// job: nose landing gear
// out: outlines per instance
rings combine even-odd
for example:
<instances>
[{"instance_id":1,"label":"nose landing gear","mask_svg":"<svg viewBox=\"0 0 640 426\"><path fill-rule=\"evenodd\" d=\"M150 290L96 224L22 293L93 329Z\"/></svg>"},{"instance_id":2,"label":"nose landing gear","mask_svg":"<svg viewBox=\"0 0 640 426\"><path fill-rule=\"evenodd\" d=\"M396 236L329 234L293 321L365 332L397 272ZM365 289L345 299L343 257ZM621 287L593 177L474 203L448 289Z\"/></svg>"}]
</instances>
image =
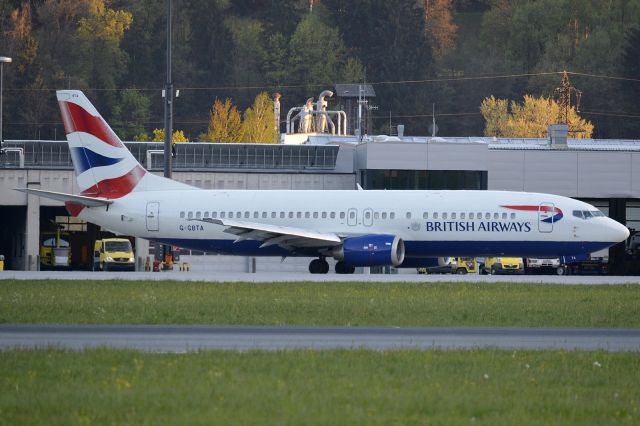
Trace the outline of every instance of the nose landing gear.
<instances>
[{"instance_id":1,"label":"nose landing gear","mask_svg":"<svg viewBox=\"0 0 640 426\"><path fill-rule=\"evenodd\" d=\"M320 257L322 258L312 260L309 265L309 272L312 274L324 274L328 273L329 269L329 265L327 261L326 261L324 257Z\"/></svg>"}]
</instances>

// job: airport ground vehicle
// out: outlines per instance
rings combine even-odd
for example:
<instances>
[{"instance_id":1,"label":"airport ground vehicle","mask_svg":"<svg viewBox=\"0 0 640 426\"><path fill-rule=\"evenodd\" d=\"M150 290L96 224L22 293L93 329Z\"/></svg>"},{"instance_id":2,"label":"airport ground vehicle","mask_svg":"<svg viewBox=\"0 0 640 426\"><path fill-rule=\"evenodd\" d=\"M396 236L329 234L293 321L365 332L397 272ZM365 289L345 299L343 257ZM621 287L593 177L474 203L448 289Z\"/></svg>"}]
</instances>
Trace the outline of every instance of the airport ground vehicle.
<instances>
[{"instance_id":1,"label":"airport ground vehicle","mask_svg":"<svg viewBox=\"0 0 640 426\"><path fill-rule=\"evenodd\" d=\"M564 270L560 262L560 258L527 258L525 261L525 274L557 274L561 275Z\"/></svg>"},{"instance_id":2,"label":"airport ground vehicle","mask_svg":"<svg viewBox=\"0 0 640 426\"><path fill-rule=\"evenodd\" d=\"M61 233L59 227L55 234L42 242L39 252L40 262L40 268L43 270L68 269L71 263L71 252L69 242L61 238Z\"/></svg>"},{"instance_id":3,"label":"airport ground vehicle","mask_svg":"<svg viewBox=\"0 0 640 426\"><path fill-rule=\"evenodd\" d=\"M93 271L135 271L135 257L132 248L131 242L125 238L104 238L96 241L94 245Z\"/></svg>"},{"instance_id":4,"label":"airport ground vehicle","mask_svg":"<svg viewBox=\"0 0 640 426\"><path fill-rule=\"evenodd\" d=\"M477 273L478 269L478 264L475 258L463 257L459 257L457 258L446 258L436 266L432 266L423 268L418 268L418 273L423 274L433 274L440 273L444 274L449 273L462 274L473 273Z\"/></svg>"},{"instance_id":5,"label":"airport ground vehicle","mask_svg":"<svg viewBox=\"0 0 640 426\"><path fill-rule=\"evenodd\" d=\"M486 257L484 264L484 269L483 273L488 274L524 274L524 264L522 258L508 257Z\"/></svg>"}]
</instances>

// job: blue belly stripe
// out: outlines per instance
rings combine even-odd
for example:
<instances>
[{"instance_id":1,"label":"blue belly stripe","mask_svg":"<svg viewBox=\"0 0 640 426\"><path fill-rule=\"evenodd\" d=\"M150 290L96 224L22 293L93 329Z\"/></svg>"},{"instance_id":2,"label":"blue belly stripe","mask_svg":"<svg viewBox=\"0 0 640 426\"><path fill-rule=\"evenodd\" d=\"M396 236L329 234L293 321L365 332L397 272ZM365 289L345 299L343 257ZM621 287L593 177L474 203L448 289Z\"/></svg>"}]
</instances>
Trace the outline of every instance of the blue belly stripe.
<instances>
[{"instance_id":1,"label":"blue belly stripe","mask_svg":"<svg viewBox=\"0 0 640 426\"><path fill-rule=\"evenodd\" d=\"M601 242L563 242L541 241L405 241L406 258L435 257L473 257L494 256L539 257L553 258L563 256L571 256L587 254L609 247L615 243ZM231 240L175 239L160 239L159 242L184 248L220 254L247 256L261 256L318 257L318 250L311 248L302 248L292 252L278 246L271 246L260 248L261 242L249 240L242 241L235 243Z\"/></svg>"}]
</instances>

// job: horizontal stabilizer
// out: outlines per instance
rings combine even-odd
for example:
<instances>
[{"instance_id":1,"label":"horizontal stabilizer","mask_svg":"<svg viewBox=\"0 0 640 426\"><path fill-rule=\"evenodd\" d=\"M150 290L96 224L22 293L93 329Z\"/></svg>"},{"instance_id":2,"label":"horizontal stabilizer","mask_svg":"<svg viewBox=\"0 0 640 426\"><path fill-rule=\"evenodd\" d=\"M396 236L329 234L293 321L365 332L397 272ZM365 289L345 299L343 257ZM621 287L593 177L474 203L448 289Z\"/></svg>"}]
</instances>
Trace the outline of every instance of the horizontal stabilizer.
<instances>
[{"instance_id":1,"label":"horizontal stabilizer","mask_svg":"<svg viewBox=\"0 0 640 426\"><path fill-rule=\"evenodd\" d=\"M93 207L106 206L113 203L113 200L102 198L84 196L44 190L29 188L15 188L16 191L47 198L67 203L69 202L88 207Z\"/></svg>"}]
</instances>

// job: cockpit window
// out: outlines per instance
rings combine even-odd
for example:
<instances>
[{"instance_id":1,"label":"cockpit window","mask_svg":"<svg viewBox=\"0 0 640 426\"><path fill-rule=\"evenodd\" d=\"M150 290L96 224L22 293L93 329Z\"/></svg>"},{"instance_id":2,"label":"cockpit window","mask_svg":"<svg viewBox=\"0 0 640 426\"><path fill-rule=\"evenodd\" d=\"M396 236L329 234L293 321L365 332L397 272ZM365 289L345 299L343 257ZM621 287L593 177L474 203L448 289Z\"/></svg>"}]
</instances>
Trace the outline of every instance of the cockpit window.
<instances>
[{"instance_id":1,"label":"cockpit window","mask_svg":"<svg viewBox=\"0 0 640 426\"><path fill-rule=\"evenodd\" d=\"M598 210L592 211L584 211L574 210L573 212L573 216L583 219L589 219L593 217L600 217L605 215L600 211Z\"/></svg>"}]
</instances>

